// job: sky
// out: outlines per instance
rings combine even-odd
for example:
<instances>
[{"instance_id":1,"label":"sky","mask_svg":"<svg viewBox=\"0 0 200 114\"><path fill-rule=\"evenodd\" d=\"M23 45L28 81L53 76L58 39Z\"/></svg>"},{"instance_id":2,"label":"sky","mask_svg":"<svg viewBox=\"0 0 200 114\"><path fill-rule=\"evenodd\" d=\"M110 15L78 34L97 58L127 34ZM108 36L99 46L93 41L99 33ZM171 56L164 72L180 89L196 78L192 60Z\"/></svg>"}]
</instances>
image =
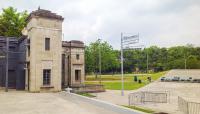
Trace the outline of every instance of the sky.
<instances>
[{"instance_id":1,"label":"sky","mask_svg":"<svg viewBox=\"0 0 200 114\"><path fill-rule=\"evenodd\" d=\"M137 45L144 45L147 47L154 45L162 47L168 47L180 45L192 44L195 46L200 46L200 0L0 0L0 12L2 12L2 8L5 8L11 6L15 8L20 12L26 10L29 12L36 10L40 6L41 9L46 9L56 13L63 16L65 19L63 23L63 32L65 40L81 40L87 45L90 43L95 41L100 38L104 41L106 41L112 45L114 49L120 49L120 44L121 32L125 36L134 35L139 33L140 43Z\"/></svg>"}]
</instances>

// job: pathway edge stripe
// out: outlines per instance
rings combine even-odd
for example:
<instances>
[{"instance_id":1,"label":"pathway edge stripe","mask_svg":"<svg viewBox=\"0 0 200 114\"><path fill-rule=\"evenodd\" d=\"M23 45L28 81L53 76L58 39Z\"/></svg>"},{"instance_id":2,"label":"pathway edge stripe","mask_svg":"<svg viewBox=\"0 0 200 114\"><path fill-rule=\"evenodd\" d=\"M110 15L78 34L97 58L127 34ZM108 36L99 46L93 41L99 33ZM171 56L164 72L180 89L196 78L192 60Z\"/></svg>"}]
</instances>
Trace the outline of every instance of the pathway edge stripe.
<instances>
[{"instance_id":1,"label":"pathway edge stripe","mask_svg":"<svg viewBox=\"0 0 200 114\"><path fill-rule=\"evenodd\" d=\"M144 112L138 111L138 110L130 109L126 107L123 107L123 106L117 105L112 103L114 103L106 102L107 101L99 100L99 99L89 98L90 97L82 96L82 95L79 95L74 93L67 93L67 94L71 94L72 95L80 97L85 98L85 99L92 100L92 101L96 101L97 102L103 103L108 105L114 106L114 107L121 108L121 109L125 109L125 110L131 111L136 113L140 113L140 114L148 114ZM65 92L66 93L66 92Z\"/></svg>"}]
</instances>

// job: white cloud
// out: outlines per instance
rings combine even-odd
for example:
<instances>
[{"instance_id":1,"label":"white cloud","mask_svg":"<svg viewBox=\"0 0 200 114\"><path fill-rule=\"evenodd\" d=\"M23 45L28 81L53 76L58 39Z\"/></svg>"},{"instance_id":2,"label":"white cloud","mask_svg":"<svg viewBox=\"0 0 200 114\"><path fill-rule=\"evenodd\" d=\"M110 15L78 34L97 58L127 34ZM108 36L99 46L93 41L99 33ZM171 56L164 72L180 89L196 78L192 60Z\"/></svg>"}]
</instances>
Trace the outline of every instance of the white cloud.
<instances>
[{"instance_id":1,"label":"white cloud","mask_svg":"<svg viewBox=\"0 0 200 114\"><path fill-rule=\"evenodd\" d=\"M42 8L50 10L57 13L61 15L65 18L63 25L63 31L66 40L83 40L87 44L99 38L107 41L112 44L114 48L119 48L120 42L120 32L135 34L139 32L142 43L148 45L148 46L153 45L165 46L184 45L190 43L200 45L200 39L199 41L200 31L199 33L200 27L199 23L200 15L200 2L197 0L145 0L77 0L57 0L59 1L51 0L42 0L38 1L34 0L20 0L16 1L12 0L0 0L0 8L4 8L10 6L16 7L20 11L27 10L29 11L36 10L39 5Z\"/></svg>"}]
</instances>

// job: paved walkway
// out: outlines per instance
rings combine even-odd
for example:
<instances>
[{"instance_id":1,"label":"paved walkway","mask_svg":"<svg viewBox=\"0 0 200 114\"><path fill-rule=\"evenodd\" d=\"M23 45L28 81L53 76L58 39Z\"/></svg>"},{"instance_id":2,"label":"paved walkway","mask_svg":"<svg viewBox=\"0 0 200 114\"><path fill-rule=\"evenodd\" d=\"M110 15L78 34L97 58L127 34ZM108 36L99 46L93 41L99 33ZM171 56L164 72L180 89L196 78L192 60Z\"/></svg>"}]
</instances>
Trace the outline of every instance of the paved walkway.
<instances>
[{"instance_id":1,"label":"paved walkway","mask_svg":"<svg viewBox=\"0 0 200 114\"><path fill-rule=\"evenodd\" d=\"M169 96L168 95L169 100L168 103L148 103L137 105L140 106L152 109L159 112L166 112L172 114L182 114L182 112L178 110L178 96L183 97L183 98L193 102L200 102L200 84L198 83L186 83L168 82L162 82L156 81L144 87L137 90L138 91L167 91ZM97 95L97 99L104 100L115 104L122 105L128 105L128 94L131 93L135 92L134 90L130 91L125 91L124 93L126 94L123 96L121 96L121 91L119 90L106 90L106 92L98 93L99 94L94 93L92 94Z\"/></svg>"},{"instance_id":2,"label":"paved walkway","mask_svg":"<svg viewBox=\"0 0 200 114\"><path fill-rule=\"evenodd\" d=\"M99 101L93 100L83 97L77 95L69 94L63 92L57 93L34 93L20 92L12 91L7 93L3 92L0 92L0 114L123 114L140 114L140 113L125 109L108 103L109 104Z\"/></svg>"}]
</instances>

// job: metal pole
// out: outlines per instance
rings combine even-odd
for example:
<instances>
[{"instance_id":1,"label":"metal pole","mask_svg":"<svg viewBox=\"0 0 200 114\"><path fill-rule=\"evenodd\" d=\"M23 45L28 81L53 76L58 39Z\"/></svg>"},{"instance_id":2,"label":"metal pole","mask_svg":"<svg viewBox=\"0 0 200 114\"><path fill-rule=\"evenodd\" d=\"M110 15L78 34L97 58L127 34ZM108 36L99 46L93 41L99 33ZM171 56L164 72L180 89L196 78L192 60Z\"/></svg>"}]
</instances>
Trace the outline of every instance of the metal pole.
<instances>
[{"instance_id":1,"label":"metal pole","mask_svg":"<svg viewBox=\"0 0 200 114\"><path fill-rule=\"evenodd\" d=\"M185 65L185 71L187 68L186 57L184 53Z\"/></svg>"},{"instance_id":2,"label":"metal pole","mask_svg":"<svg viewBox=\"0 0 200 114\"><path fill-rule=\"evenodd\" d=\"M148 73L148 60L149 62L148 58L149 60L148 55L148 48L147 51L147 75Z\"/></svg>"},{"instance_id":3,"label":"metal pole","mask_svg":"<svg viewBox=\"0 0 200 114\"><path fill-rule=\"evenodd\" d=\"M123 33L121 33L121 84L122 82L121 87L122 85L121 90L121 95L124 96L124 81L123 68Z\"/></svg>"},{"instance_id":4,"label":"metal pole","mask_svg":"<svg viewBox=\"0 0 200 114\"><path fill-rule=\"evenodd\" d=\"M101 83L101 46L100 42L101 44L101 39L97 39L99 40L99 71L100 81L100 85Z\"/></svg>"},{"instance_id":5,"label":"metal pole","mask_svg":"<svg viewBox=\"0 0 200 114\"><path fill-rule=\"evenodd\" d=\"M5 85L6 87L5 88L5 92L8 92L8 58L9 44L9 38L7 38L6 41L6 79L5 83L6 81Z\"/></svg>"},{"instance_id":6,"label":"metal pole","mask_svg":"<svg viewBox=\"0 0 200 114\"><path fill-rule=\"evenodd\" d=\"M131 105L130 101L131 103L130 99L131 100L130 98L131 94L129 94L128 97L128 102L129 106L128 104L129 107Z\"/></svg>"}]
</instances>

